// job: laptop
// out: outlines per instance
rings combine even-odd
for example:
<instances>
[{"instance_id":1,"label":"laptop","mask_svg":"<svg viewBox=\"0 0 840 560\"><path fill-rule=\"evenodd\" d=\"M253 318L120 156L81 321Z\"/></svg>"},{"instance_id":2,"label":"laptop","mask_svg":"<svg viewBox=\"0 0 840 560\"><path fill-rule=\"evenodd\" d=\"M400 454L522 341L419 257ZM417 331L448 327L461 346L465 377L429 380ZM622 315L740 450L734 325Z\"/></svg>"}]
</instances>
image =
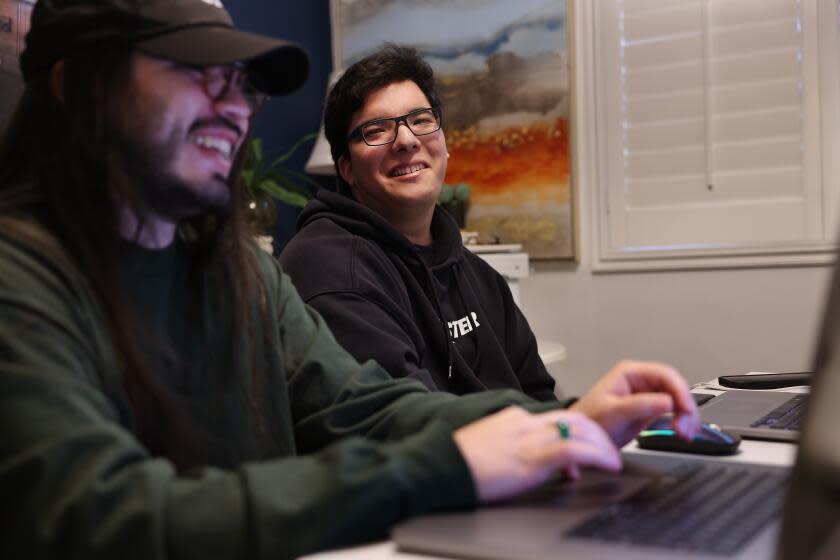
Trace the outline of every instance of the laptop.
<instances>
[{"instance_id":1,"label":"laptop","mask_svg":"<svg viewBox=\"0 0 840 560\"><path fill-rule=\"evenodd\" d=\"M805 559L826 560L840 558L840 436L837 432L840 420L840 276L836 268L823 322L808 408L794 468L747 464L705 456L624 453L625 469L620 475L588 471L577 482L555 482L517 500L468 512L420 516L396 526L392 536L400 550L454 558L493 560L603 559L610 558L657 560L674 558Z\"/></svg>"},{"instance_id":2,"label":"laptop","mask_svg":"<svg viewBox=\"0 0 840 560\"><path fill-rule=\"evenodd\" d=\"M703 421L716 424L731 432L746 438L780 441L797 441L807 408L808 395L803 393L741 390L729 390L699 406Z\"/></svg>"}]
</instances>

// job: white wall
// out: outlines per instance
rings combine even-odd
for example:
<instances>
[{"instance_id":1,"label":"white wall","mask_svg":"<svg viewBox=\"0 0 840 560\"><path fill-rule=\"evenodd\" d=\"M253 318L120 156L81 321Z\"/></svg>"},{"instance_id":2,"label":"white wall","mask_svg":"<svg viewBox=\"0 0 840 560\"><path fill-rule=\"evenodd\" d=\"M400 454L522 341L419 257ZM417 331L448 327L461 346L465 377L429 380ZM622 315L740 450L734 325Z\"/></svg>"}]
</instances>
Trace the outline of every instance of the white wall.
<instances>
[{"instance_id":1,"label":"white wall","mask_svg":"<svg viewBox=\"0 0 840 560\"><path fill-rule=\"evenodd\" d=\"M567 359L550 370L558 379L558 387L567 395L580 394L617 361L623 358L661 360L676 366L691 383L725 374L752 371L801 371L809 368L819 326L825 285L831 269L827 267L604 274L592 274L587 264L555 263L532 264L532 276L521 281L523 309L538 338L560 342L567 347Z\"/></svg>"}]
</instances>

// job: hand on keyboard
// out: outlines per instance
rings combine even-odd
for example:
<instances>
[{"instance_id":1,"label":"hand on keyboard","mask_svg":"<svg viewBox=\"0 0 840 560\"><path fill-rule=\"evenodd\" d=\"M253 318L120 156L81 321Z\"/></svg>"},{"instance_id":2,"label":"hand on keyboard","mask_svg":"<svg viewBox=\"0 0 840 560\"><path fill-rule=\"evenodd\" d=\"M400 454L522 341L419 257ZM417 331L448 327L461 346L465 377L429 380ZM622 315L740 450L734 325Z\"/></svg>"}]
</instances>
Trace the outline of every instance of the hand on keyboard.
<instances>
[{"instance_id":1,"label":"hand on keyboard","mask_svg":"<svg viewBox=\"0 0 840 560\"><path fill-rule=\"evenodd\" d=\"M454 439L471 472L479 500L485 502L511 497L541 484L561 470L573 477L577 476L579 467L591 467L617 472L623 467L618 451L599 425L581 414L565 410L559 410L538 414L532 414L519 407L510 407L459 429L454 433ZM558 420L564 423L564 434L558 430Z\"/></svg>"}]
</instances>

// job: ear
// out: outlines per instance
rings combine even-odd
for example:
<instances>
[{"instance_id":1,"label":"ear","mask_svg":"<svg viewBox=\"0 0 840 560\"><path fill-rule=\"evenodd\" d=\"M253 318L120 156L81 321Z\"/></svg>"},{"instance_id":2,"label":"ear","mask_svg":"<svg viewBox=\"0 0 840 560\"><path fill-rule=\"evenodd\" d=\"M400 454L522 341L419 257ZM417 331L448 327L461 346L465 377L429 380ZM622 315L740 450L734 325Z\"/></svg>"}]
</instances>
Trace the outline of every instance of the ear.
<instances>
[{"instance_id":1,"label":"ear","mask_svg":"<svg viewBox=\"0 0 840 560\"><path fill-rule=\"evenodd\" d=\"M340 156L338 163L339 171L342 179L352 187L354 186L354 181L352 171L352 165L349 154Z\"/></svg>"},{"instance_id":2,"label":"ear","mask_svg":"<svg viewBox=\"0 0 840 560\"><path fill-rule=\"evenodd\" d=\"M64 103L64 69L65 67L63 58L56 62L50 70L49 81L49 85L50 91L55 98L62 104Z\"/></svg>"}]
</instances>

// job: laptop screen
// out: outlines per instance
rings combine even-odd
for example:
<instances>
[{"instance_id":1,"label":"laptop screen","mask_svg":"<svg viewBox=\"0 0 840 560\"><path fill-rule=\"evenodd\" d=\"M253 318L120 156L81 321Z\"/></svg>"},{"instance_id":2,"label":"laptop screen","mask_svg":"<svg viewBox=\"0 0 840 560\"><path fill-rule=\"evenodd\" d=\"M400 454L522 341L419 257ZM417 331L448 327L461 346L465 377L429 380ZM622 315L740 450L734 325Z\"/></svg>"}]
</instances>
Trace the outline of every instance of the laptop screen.
<instances>
[{"instance_id":1,"label":"laptop screen","mask_svg":"<svg viewBox=\"0 0 840 560\"><path fill-rule=\"evenodd\" d=\"M825 309L820 337L817 347L807 414L800 440L797 458L785 504L779 554L780 559L821 558L840 558L840 270L836 264Z\"/></svg>"}]
</instances>

